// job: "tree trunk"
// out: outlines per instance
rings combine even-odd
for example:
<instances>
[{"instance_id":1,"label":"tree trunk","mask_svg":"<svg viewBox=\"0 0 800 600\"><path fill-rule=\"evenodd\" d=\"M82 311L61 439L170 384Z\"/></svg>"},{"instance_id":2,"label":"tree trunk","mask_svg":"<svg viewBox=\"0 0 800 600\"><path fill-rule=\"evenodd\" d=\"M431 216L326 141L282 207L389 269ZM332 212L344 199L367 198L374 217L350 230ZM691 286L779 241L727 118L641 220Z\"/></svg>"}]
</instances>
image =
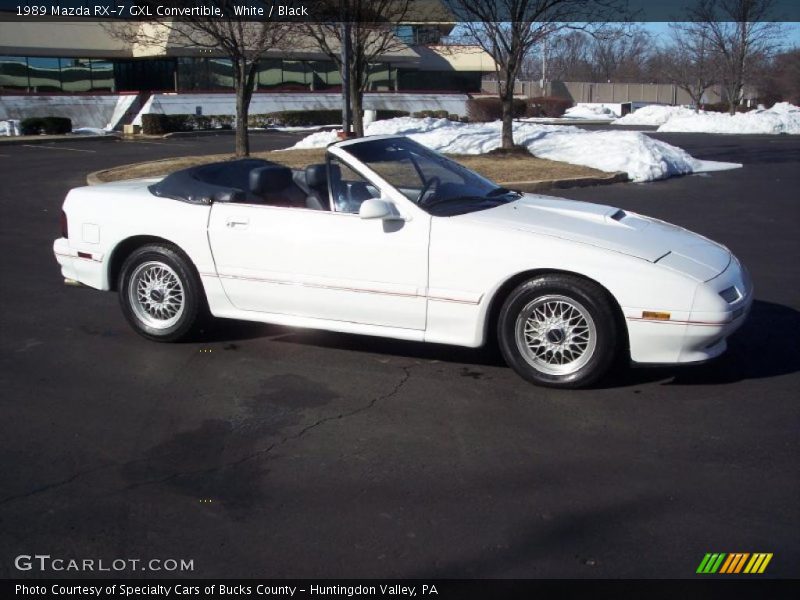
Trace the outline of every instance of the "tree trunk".
<instances>
[{"instance_id":1,"label":"tree trunk","mask_svg":"<svg viewBox=\"0 0 800 600\"><path fill-rule=\"evenodd\" d=\"M514 82L506 80L504 89L501 88L500 96L502 107L502 128L501 147L504 149L511 149L514 147L513 132L513 118Z\"/></svg>"},{"instance_id":2,"label":"tree trunk","mask_svg":"<svg viewBox=\"0 0 800 600\"><path fill-rule=\"evenodd\" d=\"M729 89L728 93L729 115L733 116L736 112L736 108L738 100L738 94L733 89Z\"/></svg>"},{"instance_id":3,"label":"tree trunk","mask_svg":"<svg viewBox=\"0 0 800 600\"><path fill-rule=\"evenodd\" d=\"M364 137L363 112L363 92L357 84L355 77L351 76L351 91L350 95L351 99L353 130L357 137Z\"/></svg>"},{"instance_id":4,"label":"tree trunk","mask_svg":"<svg viewBox=\"0 0 800 600\"><path fill-rule=\"evenodd\" d=\"M243 59L239 64L234 63L234 79L236 98L235 143L235 155L238 157L247 157L250 153L248 129L249 113L249 107L254 84L253 67L249 71L246 64Z\"/></svg>"}]
</instances>

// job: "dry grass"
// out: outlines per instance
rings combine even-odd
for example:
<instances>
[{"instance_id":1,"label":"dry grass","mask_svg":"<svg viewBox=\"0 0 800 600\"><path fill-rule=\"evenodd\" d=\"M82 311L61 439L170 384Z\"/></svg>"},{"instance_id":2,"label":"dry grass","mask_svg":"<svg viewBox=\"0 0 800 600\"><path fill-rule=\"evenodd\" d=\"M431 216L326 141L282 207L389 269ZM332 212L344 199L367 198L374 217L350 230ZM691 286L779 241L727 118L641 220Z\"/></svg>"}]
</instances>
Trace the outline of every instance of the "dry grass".
<instances>
[{"instance_id":1,"label":"dry grass","mask_svg":"<svg viewBox=\"0 0 800 600\"><path fill-rule=\"evenodd\" d=\"M601 178L609 177L608 173L582 166L542 159L532 156L513 155L453 155L452 158L467 167L498 183L505 184L515 184L523 182L542 182L590 177ZM232 155L220 154L177 158L121 166L98 173L99 179L104 182L137 178L162 176L180 169L195 165L233 159ZM302 168L310 164L325 162L325 149L305 150L272 151L254 153L253 157L266 159L294 168Z\"/></svg>"}]
</instances>

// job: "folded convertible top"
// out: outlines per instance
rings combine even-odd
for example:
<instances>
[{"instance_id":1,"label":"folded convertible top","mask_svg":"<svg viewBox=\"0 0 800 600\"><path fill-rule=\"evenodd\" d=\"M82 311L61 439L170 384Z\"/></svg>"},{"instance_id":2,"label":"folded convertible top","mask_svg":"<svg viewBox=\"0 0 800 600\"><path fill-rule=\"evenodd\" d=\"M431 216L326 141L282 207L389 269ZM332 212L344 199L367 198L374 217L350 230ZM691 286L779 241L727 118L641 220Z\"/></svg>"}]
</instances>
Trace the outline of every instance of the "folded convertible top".
<instances>
[{"instance_id":1,"label":"folded convertible top","mask_svg":"<svg viewBox=\"0 0 800 600\"><path fill-rule=\"evenodd\" d=\"M278 164L264 159L240 159L194 166L171 173L162 180L148 187L153 195L196 204L210 204L214 202L230 202L245 201L249 188L249 174L253 169Z\"/></svg>"}]
</instances>

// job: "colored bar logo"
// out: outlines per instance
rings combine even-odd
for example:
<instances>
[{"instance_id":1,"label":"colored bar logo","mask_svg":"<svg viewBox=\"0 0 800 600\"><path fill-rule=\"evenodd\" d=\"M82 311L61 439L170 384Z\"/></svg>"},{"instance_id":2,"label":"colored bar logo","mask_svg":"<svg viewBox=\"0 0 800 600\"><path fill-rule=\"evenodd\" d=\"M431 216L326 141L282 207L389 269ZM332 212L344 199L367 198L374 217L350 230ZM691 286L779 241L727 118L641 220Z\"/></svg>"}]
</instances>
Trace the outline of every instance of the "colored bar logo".
<instances>
[{"instance_id":1,"label":"colored bar logo","mask_svg":"<svg viewBox=\"0 0 800 600\"><path fill-rule=\"evenodd\" d=\"M696 571L697 574L763 574L767 566L773 557L773 553L706 553Z\"/></svg>"}]
</instances>

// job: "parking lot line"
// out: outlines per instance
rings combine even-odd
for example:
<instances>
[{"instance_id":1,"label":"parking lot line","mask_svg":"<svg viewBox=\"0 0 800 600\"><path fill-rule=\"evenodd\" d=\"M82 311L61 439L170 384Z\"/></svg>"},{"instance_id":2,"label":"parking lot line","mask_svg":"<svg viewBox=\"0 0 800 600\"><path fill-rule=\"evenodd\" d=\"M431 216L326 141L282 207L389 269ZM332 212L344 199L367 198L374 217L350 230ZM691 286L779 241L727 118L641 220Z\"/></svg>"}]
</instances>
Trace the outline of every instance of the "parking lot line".
<instances>
[{"instance_id":1,"label":"parking lot line","mask_svg":"<svg viewBox=\"0 0 800 600\"><path fill-rule=\"evenodd\" d=\"M195 144L191 144L168 142L157 142L153 141L133 140L124 140L129 143L144 144L156 145L179 146L191 146Z\"/></svg>"},{"instance_id":2,"label":"parking lot line","mask_svg":"<svg viewBox=\"0 0 800 600\"><path fill-rule=\"evenodd\" d=\"M56 146L47 146L39 144L30 144L32 145L23 144L22 146L24 147L40 149L57 150L63 150L79 152L90 153L96 153L96 151L94 150L78 149L66 147L60 145Z\"/></svg>"}]
</instances>

